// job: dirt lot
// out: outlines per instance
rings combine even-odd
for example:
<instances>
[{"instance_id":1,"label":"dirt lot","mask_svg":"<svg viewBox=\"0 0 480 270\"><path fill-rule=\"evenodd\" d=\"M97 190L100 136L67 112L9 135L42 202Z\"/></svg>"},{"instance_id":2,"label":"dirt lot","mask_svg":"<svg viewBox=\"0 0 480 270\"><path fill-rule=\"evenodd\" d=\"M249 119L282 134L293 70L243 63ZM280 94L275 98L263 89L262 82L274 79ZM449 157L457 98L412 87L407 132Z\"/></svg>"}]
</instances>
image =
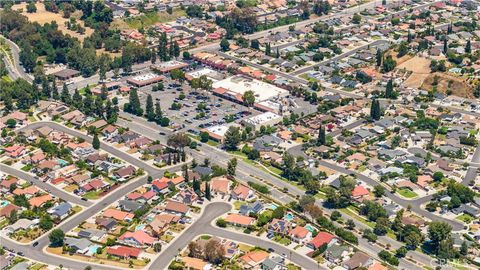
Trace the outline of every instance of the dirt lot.
<instances>
[{"instance_id":1,"label":"dirt lot","mask_svg":"<svg viewBox=\"0 0 480 270\"><path fill-rule=\"evenodd\" d=\"M403 62L397 66L397 69L404 69L413 73L408 78L405 82L405 85L409 87L417 88L421 87L425 79L427 79L430 75L430 60L422 57L415 56Z\"/></svg>"},{"instance_id":2,"label":"dirt lot","mask_svg":"<svg viewBox=\"0 0 480 270\"><path fill-rule=\"evenodd\" d=\"M421 87L423 89L430 90L434 87L432 85L434 81L435 75L438 76L438 80L437 91L444 93L446 93L449 88L452 94L460 97L473 98L472 89L470 85L466 83L464 78L462 78L442 73L432 73L425 79Z\"/></svg>"},{"instance_id":3,"label":"dirt lot","mask_svg":"<svg viewBox=\"0 0 480 270\"><path fill-rule=\"evenodd\" d=\"M71 16L77 19L77 21L81 26L85 28L85 33L82 35L74 31L68 30L65 24L69 19L64 19L61 13L53 13L45 10L45 7L43 3L36 3L37 12L33 13L26 13L26 2L21 4L17 4L12 7L13 10L17 10L21 9L23 10L22 14L26 16L29 20L33 22L37 22L42 25L54 21L58 24L58 29L62 31L64 34L68 34L79 39L83 43L84 38L90 36L94 31L92 28L86 27L82 21L78 19L81 16L81 11L76 12Z\"/></svg>"}]
</instances>

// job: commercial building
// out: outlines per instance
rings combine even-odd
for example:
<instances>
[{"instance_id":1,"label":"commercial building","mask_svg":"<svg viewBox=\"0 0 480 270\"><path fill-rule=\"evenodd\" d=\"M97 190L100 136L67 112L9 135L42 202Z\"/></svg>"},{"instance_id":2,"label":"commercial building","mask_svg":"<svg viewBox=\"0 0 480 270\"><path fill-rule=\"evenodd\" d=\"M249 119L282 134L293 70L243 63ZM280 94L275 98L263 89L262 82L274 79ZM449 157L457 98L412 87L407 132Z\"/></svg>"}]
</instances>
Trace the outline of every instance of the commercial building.
<instances>
[{"instance_id":1,"label":"commercial building","mask_svg":"<svg viewBox=\"0 0 480 270\"><path fill-rule=\"evenodd\" d=\"M289 93L288 91L268 83L241 75L236 75L217 82L213 82L213 89L214 94L221 96L224 98L240 103L243 103L243 94L248 91L252 91L255 96L255 101L256 103L265 101L273 99L277 99L287 97Z\"/></svg>"},{"instance_id":2,"label":"commercial building","mask_svg":"<svg viewBox=\"0 0 480 270\"><path fill-rule=\"evenodd\" d=\"M177 69L181 69L189 66L188 65L187 63L174 60L171 61L163 62L161 62L159 63L151 66L151 69L161 73L167 73L173 70Z\"/></svg>"},{"instance_id":3,"label":"commercial building","mask_svg":"<svg viewBox=\"0 0 480 270\"><path fill-rule=\"evenodd\" d=\"M148 73L140 75L127 79L127 82L132 85L137 87L141 87L149 85L162 81L164 78L163 76L152 73Z\"/></svg>"},{"instance_id":4,"label":"commercial building","mask_svg":"<svg viewBox=\"0 0 480 270\"><path fill-rule=\"evenodd\" d=\"M76 70L70 69L67 68L67 69L62 70L54 73L53 75L57 78L63 81L70 79L79 75L80 73L80 72Z\"/></svg>"},{"instance_id":5,"label":"commercial building","mask_svg":"<svg viewBox=\"0 0 480 270\"><path fill-rule=\"evenodd\" d=\"M242 120L242 122L245 126L249 126L253 129L256 130L260 130L261 125L262 126L272 126L282 121L282 117L272 112L267 112L251 117L250 117L246 119Z\"/></svg>"}]
</instances>

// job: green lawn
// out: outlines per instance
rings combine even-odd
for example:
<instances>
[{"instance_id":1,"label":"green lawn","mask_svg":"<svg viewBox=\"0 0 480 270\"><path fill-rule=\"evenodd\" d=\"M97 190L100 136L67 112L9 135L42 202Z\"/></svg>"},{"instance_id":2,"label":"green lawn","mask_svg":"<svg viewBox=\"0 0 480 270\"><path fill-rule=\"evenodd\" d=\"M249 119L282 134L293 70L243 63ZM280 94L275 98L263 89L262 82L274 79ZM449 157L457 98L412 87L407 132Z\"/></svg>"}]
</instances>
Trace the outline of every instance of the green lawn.
<instances>
[{"instance_id":1,"label":"green lawn","mask_svg":"<svg viewBox=\"0 0 480 270\"><path fill-rule=\"evenodd\" d=\"M287 245L291 244L291 240L285 237L279 236L275 236L273 239L274 241L279 243L283 245Z\"/></svg>"},{"instance_id":2,"label":"green lawn","mask_svg":"<svg viewBox=\"0 0 480 270\"><path fill-rule=\"evenodd\" d=\"M23 171L28 172L34 167L30 164L28 164L24 166L20 169Z\"/></svg>"},{"instance_id":3,"label":"green lawn","mask_svg":"<svg viewBox=\"0 0 480 270\"><path fill-rule=\"evenodd\" d=\"M89 199L98 199L99 197L100 192L98 191L92 191L85 193L83 196L84 198Z\"/></svg>"},{"instance_id":4,"label":"green lawn","mask_svg":"<svg viewBox=\"0 0 480 270\"><path fill-rule=\"evenodd\" d=\"M397 192L398 193L402 196L406 198L414 198L418 196L419 195L407 188L400 188L402 189L398 189Z\"/></svg>"},{"instance_id":5,"label":"green lawn","mask_svg":"<svg viewBox=\"0 0 480 270\"><path fill-rule=\"evenodd\" d=\"M456 218L456 219L461 221L467 224L471 223L474 219L473 217L467 214L463 214L457 217Z\"/></svg>"}]
</instances>

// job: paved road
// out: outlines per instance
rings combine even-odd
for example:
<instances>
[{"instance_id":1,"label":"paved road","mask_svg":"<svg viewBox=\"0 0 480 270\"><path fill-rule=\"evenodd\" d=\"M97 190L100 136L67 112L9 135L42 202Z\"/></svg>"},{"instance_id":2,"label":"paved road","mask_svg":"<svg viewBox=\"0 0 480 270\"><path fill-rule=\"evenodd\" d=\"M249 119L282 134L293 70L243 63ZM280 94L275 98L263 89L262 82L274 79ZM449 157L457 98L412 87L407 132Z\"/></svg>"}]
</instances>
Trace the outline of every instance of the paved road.
<instances>
[{"instance_id":1,"label":"paved road","mask_svg":"<svg viewBox=\"0 0 480 270\"><path fill-rule=\"evenodd\" d=\"M25 72L25 71L19 60L19 56L20 48L15 43L1 35L0 36L3 37L6 42L10 48L10 52L11 52L13 58L13 62L14 66L12 67L9 62L5 59L3 60L6 61L7 68L12 79L23 78L29 82L33 82L33 79L31 75Z\"/></svg>"},{"instance_id":2,"label":"paved road","mask_svg":"<svg viewBox=\"0 0 480 270\"><path fill-rule=\"evenodd\" d=\"M4 164L0 164L0 171L32 183L38 187L53 195L66 201L80 205L84 207L88 207L93 204L90 202L84 201L80 199L80 197L71 194L61 189L55 187L36 178L30 174L20 170L18 170Z\"/></svg>"}]
</instances>

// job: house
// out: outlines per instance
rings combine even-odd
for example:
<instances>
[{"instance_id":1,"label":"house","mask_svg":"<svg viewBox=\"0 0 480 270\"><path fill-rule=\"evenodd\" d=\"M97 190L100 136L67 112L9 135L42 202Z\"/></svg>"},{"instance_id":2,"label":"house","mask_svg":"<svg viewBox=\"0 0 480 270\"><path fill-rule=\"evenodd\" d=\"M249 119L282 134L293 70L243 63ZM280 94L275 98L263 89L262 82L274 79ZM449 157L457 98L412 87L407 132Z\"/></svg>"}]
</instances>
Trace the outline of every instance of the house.
<instances>
[{"instance_id":1,"label":"house","mask_svg":"<svg viewBox=\"0 0 480 270\"><path fill-rule=\"evenodd\" d=\"M95 224L100 228L102 228L108 231L114 230L117 224L117 222L115 219L106 217L97 217L95 220Z\"/></svg>"},{"instance_id":2,"label":"house","mask_svg":"<svg viewBox=\"0 0 480 270\"><path fill-rule=\"evenodd\" d=\"M50 194L44 194L46 195L37 196L39 197L34 197L28 200L30 206L33 207L40 207L45 203L54 199L53 198Z\"/></svg>"},{"instance_id":3,"label":"house","mask_svg":"<svg viewBox=\"0 0 480 270\"><path fill-rule=\"evenodd\" d=\"M231 193L232 198L238 200L244 201L252 199L254 197L254 193L251 189L246 186L240 184L236 186Z\"/></svg>"},{"instance_id":4,"label":"house","mask_svg":"<svg viewBox=\"0 0 480 270\"><path fill-rule=\"evenodd\" d=\"M285 260L283 257L279 256L273 256L275 257L268 258L264 260L261 264L261 269L264 270L283 270L288 268L285 265Z\"/></svg>"},{"instance_id":5,"label":"house","mask_svg":"<svg viewBox=\"0 0 480 270\"><path fill-rule=\"evenodd\" d=\"M269 253L263 250L255 250L247 253L239 258L240 262L243 264L246 269L252 268L260 264L266 259L269 257Z\"/></svg>"},{"instance_id":6,"label":"house","mask_svg":"<svg viewBox=\"0 0 480 270\"><path fill-rule=\"evenodd\" d=\"M305 228L301 226L296 226L296 227L289 231L288 234L292 241L299 243L302 243L308 239L310 239L312 234L311 233L310 231Z\"/></svg>"},{"instance_id":7,"label":"house","mask_svg":"<svg viewBox=\"0 0 480 270\"><path fill-rule=\"evenodd\" d=\"M369 192L365 187L360 185L361 186L356 186L352 191L352 197L354 200L361 201L367 197L369 196Z\"/></svg>"},{"instance_id":8,"label":"house","mask_svg":"<svg viewBox=\"0 0 480 270\"><path fill-rule=\"evenodd\" d=\"M83 229L78 232L78 237L88 239L92 241L101 242L103 238L107 233L103 230L95 229Z\"/></svg>"},{"instance_id":9,"label":"house","mask_svg":"<svg viewBox=\"0 0 480 270\"><path fill-rule=\"evenodd\" d=\"M137 230L139 231L131 232L127 231L122 235L118 238L119 242L130 246L139 247L150 246L154 243L155 239L142 230Z\"/></svg>"},{"instance_id":10,"label":"house","mask_svg":"<svg viewBox=\"0 0 480 270\"><path fill-rule=\"evenodd\" d=\"M208 176L214 171L211 168L203 166L195 166L197 167L193 168L193 171L197 173L202 177L207 176Z\"/></svg>"},{"instance_id":11,"label":"house","mask_svg":"<svg viewBox=\"0 0 480 270\"><path fill-rule=\"evenodd\" d=\"M337 244L333 244L329 246L328 246L324 253L324 255L325 259L332 263L338 264L343 261L343 260L349 252L349 247L344 245Z\"/></svg>"},{"instance_id":12,"label":"house","mask_svg":"<svg viewBox=\"0 0 480 270\"><path fill-rule=\"evenodd\" d=\"M110 218L112 218L118 221L130 221L133 219L134 215L134 214L126 212L120 211L122 210L115 209L109 208L111 209L107 209L103 214L103 217Z\"/></svg>"},{"instance_id":13,"label":"house","mask_svg":"<svg viewBox=\"0 0 480 270\"><path fill-rule=\"evenodd\" d=\"M240 214L247 216L251 213L253 213L257 214L264 209L264 205L258 200L248 205L245 204L241 205L239 211Z\"/></svg>"},{"instance_id":14,"label":"house","mask_svg":"<svg viewBox=\"0 0 480 270\"><path fill-rule=\"evenodd\" d=\"M10 178L4 179L0 182L0 184L1 190L5 192L9 191L11 185L16 184L17 184L18 180L17 178L11 177Z\"/></svg>"},{"instance_id":15,"label":"house","mask_svg":"<svg viewBox=\"0 0 480 270\"><path fill-rule=\"evenodd\" d=\"M351 270L356 269L360 267L364 267L366 268L370 266L374 261L374 260L364 253L362 252L355 252L349 260L344 263L343 267L349 270Z\"/></svg>"},{"instance_id":16,"label":"house","mask_svg":"<svg viewBox=\"0 0 480 270\"><path fill-rule=\"evenodd\" d=\"M19 230L28 230L32 228L37 224L39 223L39 219L32 220L24 219L20 219L15 222L15 223L4 228L4 230L8 233L13 233Z\"/></svg>"},{"instance_id":17,"label":"house","mask_svg":"<svg viewBox=\"0 0 480 270\"><path fill-rule=\"evenodd\" d=\"M147 232L151 235L157 237L161 236L166 229L167 229L169 224L177 223L180 219L180 217L176 215L170 214L160 214L155 216L155 217L150 223L146 225L145 230Z\"/></svg>"},{"instance_id":18,"label":"house","mask_svg":"<svg viewBox=\"0 0 480 270\"><path fill-rule=\"evenodd\" d=\"M21 208L13 204L9 204L0 209L0 217L10 217L13 211L17 211L21 209Z\"/></svg>"},{"instance_id":19,"label":"house","mask_svg":"<svg viewBox=\"0 0 480 270\"><path fill-rule=\"evenodd\" d=\"M145 210L147 206L144 204L138 202L127 200L120 200L119 202L119 206L122 211L133 213L138 210L141 211Z\"/></svg>"},{"instance_id":20,"label":"house","mask_svg":"<svg viewBox=\"0 0 480 270\"><path fill-rule=\"evenodd\" d=\"M4 148L4 152L8 157L13 158L17 158L21 157L25 153L26 149L24 146L18 145L15 145L11 146Z\"/></svg>"},{"instance_id":21,"label":"house","mask_svg":"<svg viewBox=\"0 0 480 270\"><path fill-rule=\"evenodd\" d=\"M176 214L185 215L189 212L190 208L185 204L171 200L168 200L165 206L165 211Z\"/></svg>"},{"instance_id":22,"label":"house","mask_svg":"<svg viewBox=\"0 0 480 270\"><path fill-rule=\"evenodd\" d=\"M186 269L197 270L205 270L212 269L212 265L208 263L201 259L188 257L182 257L181 259L183 262Z\"/></svg>"},{"instance_id":23,"label":"house","mask_svg":"<svg viewBox=\"0 0 480 270\"><path fill-rule=\"evenodd\" d=\"M153 182L152 180L152 190L157 193L165 194L169 192L168 186L169 188L169 186L167 182L158 180L154 180Z\"/></svg>"},{"instance_id":24,"label":"house","mask_svg":"<svg viewBox=\"0 0 480 270\"><path fill-rule=\"evenodd\" d=\"M213 178L210 182L210 185L211 193L215 195L219 195L223 196L228 195L229 192L230 182L231 181L226 178L222 177L215 177L217 178Z\"/></svg>"},{"instance_id":25,"label":"house","mask_svg":"<svg viewBox=\"0 0 480 270\"><path fill-rule=\"evenodd\" d=\"M322 245L326 244L327 246L332 244L336 242L336 240L335 236L327 232L320 232L306 245L309 247L313 249L317 249L321 247Z\"/></svg>"},{"instance_id":26,"label":"house","mask_svg":"<svg viewBox=\"0 0 480 270\"><path fill-rule=\"evenodd\" d=\"M472 205L467 204L463 204L458 207L451 210L453 213L457 215L464 214L464 213L472 216L476 218L480 217L480 210L479 208Z\"/></svg>"},{"instance_id":27,"label":"house","mask_svg":"<svg viewBox=\"0 0 480 270\"><path fill-rule=\"evenodd\" d=\"M64 202L48 210L48 214L49 213L55 217L62 220L67 217L72 207L70 203L66 202Z\"/></svg>"},{"instance_id":28,"label":"house","mask_svg":"<svg viewBox=\"0 0 480 270\"><path fill-rule=\"evenodd\" d=\"M275 233L283 235L287 235L290 230L291 230L292 226L289 221L288 221L281 219L274 218L270 223L268 226L268 234Z\"/></svg>"},{"instance_id":29,"label":"house","mask_svg":"<svg viewBox=\"0 0 480 270\"><path fill-rule=\"evenodd\" d=\"M176 199L181 202L185 204L190 205L195 202L198 198L198 196L192 188L185 188L187 189L182 189L177 195Z\"/></svg>"},{"instance_id":30,"label":"house","mask_svg":"<svg viewBox=\"0 0 480 270\"><path fill-rule=\"evenodd\" d=\"M252 225L254 224L255 219L251 217L233 213L231 213L227 215L224 220L228 223L234 225L234 226L245 227Z\"/></svg>"},{"instance_id":31,"label":"house","mask_svg":"<svg viewBox=\"0 0 480 270\"><path fill-rule=\"evenodd\" d=\"M123 168L122 168L113 173L115 174L114 175L117 179L118 180L123 181L121 180L126 180L130 177L134 175L136 171L134 167L131 165L128 166Z\"/></svg>"},{"instance_id":32,"label":"house","mask_svg":"<svg viewBox=\"0 0 480 270\"><path fill-rule=\"evenodd\" d=\"M75 253L84 254L86 254L89 250L89 248L92 244L93 243L84 238L80 238L80 239L70 237L66 237L64 243L65 241L65 245L74 250Z\"/></svg>"},{"instance_id":33,"label":"house","mask_svg":"<svg viewBox=\"0 0 480 270\"><path fill-rule=\"evenodd\" d=\"M108 247L106 252L107 254L126 259L133 258L138 258L141 252L141 249L131 247L119 246L114 246L112 247Z\"/></svg>"}]
</instances>

